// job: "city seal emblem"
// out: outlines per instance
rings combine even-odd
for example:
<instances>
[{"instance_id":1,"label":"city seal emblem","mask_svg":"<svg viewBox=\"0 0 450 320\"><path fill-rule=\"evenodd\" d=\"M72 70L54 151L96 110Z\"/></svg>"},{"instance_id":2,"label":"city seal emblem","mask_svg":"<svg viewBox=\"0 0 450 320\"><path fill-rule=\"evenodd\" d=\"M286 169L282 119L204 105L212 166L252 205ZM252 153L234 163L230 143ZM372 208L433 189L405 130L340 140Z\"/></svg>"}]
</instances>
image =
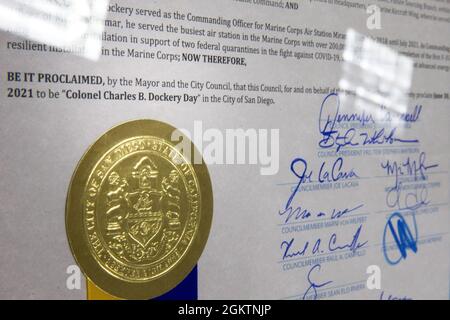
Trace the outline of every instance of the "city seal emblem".
<instances>
[{"instance_id":1,"label":"city seal emblem","mask_svg":"<svg viewBox=\"0 0 450 320\"><path fill-rule=\"evenodd\" d=\"M87 278L99 288L113 296L126 299L147 299L159 296L172 289L186 277L196 264L205 246L211 226L213 206L212 188L206 164L202 161L194 164L191 159L202 159L192 142L178 131L184 142L188 141L190 159L172 143L171 136L177 129L167 124L152 120L137 120L122 124L105 133L90 147L80 161L71 180L66 203L66 229L71 250L79 266Z\"/></svg>"}]
</instances>

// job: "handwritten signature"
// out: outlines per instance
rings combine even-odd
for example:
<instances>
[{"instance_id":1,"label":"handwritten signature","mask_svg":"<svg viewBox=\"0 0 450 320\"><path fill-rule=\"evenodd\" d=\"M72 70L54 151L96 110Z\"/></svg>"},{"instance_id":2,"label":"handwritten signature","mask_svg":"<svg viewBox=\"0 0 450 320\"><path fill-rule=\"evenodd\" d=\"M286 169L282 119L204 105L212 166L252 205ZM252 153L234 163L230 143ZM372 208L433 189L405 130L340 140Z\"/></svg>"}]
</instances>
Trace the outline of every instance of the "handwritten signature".
<instances>
[{"instance_id":1,"label":"handwritten signature","mask_svg":"<svg viewBox=\"0 0 450 320\"><path fill-rule=\"evenodd\" d=\"M322 183L337 182L343 180L358 179L356 178L360 178L354 169L346 170L343 169L344 163L344 159L339 156L334 162L331 168L327 166L327 162L323 161L317 176L317 182ZM302 158L296 158L291 162L291 166L290 170L298 179L297 184L286 203L284 210L292 209L291 204L295 197L300 191L302 184L313 181L314 170L308 170L308 164L306 160Z\"/></svg>"},{"instance_id":2,"label":"handwritten signature","mask_svg":"<svg viewBox=\"0 0 450 320\"><path fill-rule=\"evenodd\" d=\"M411 212L414 233L412 232L407 222L401 213L395 212L390 216L384 229L382 246L385 259L391 265L395 265L407 258L407 251L408 249L417 254L418 248L417 244L418 240L418 229L414 212ZM396 253L389 253L388 246L388 235L393 239L397 249Z\"/></svg>"},{"instance_id":3,"label":"handwritten signature","mask_svg":"<svg viewBox=\"0 0 450 320\"><path fill-rule=\"evenodd\" d=\"M303 295L303 300L306 300L311 290L312 292L312 297L315 301L318 297L318 293L317 289L321 288L332 283L334 281L329 281L321 283L316 283L316 282L312 280L312 273L316 270L320 271L321 269L321 264L317 264L312 267L308 273L307 278L309 285L310 285Z\"/></svg>"},{"instance_id":4,"label":"handwritten signature","mask_svg":"<svg viewBox=\"0 0 450 320\"><path fill-rule=\"evenodd\" d=\"M397 187L400 181L400 177L406 176L413 177L416 182L420 179L425 180L426 176L425 175L428 170L433 169L440 166L437 164L427 164L426 161L427 154L425 152L421 152L417 160L410 157L408 157L403 161L398 162L398 161L387 160L381 163L381 166L385 171L388 176L395 176L395 187Z\"/></svg>"},{"instance_id":5,"label":"handwritten signature","mask_svg":"<svg viewBox=\"0 0 450 320\"><path fill-rule=\"evenodd\" d=\"M407 144L408 143L418 143L419 139L404 139L397 137L397 127L388 129L384 128L374 130L370 132L364 129L364 125L371 123L376 123L376 119L370 114L362 113L345 114L340 112L340 99L338 93L331 93L325 97L320 107L319 120L319 131L323 138L319 142L319 147L325 149L336 147L336 152L339 152L341 148L348 146L352 147L356 146L375 145L391 145L395 143ZM354 125L344 129L338 128L338 125L344 122L357 122L363 127L357 129ZM330 102L332 98L336 98L335 103Z\"/></svg>"},{"instance_id":6,"label":"handwritten signature","mask_svg":"<svg viewBox=\"0 0 450 320\"><path fill-rule=\"evenodd\" d=\"M338 209L334 208L329 211L331 212L326 212L325 210L321 211L314 211L304 207L298 206L294 208L290 206L286 209L280 210L279 215L284 218L284 223L287 224L291 222L291 221L295 222L308 219L312 217L316 217L318 218L325 217L329 216L331 220L335 220L343 217L364 207L365 205L361 204L357 206L352 208Z\"/></svg>"},{"instance_id":7,"label":"handwritten signature","mask_svg":"<svg viewBox=\"0 0 450 320\"><path fill-rule=\"evenodd\" d=\"M362 225L360 225L354 234L351 240L347 242L339 243L337 234L333 233L329 238L324 241L322 238L318 238L314 241L307 241L302 245L296 247L296 239L292 238L289 240L285 240L281 242L280 248L282 252L282 260L292 259L298 257L328 253L331 253L337 251L343 251L348 249L352 253L356 253L356 251L365 246L369 241L360 242L360 238L362 227ZM325 248L323 242L327 243Z\"/></svg>"},{"instance_id":8,"label":"handwritten signature","mask_svg":"<svg viewBox=\"0 0 450 320\"><path fill-rule=\"evenodd\" d=\"M420 208L429 204L430 202L428 199L428 190L427 186L423 185L419 186L411 191L406 192L403 187L403 183L401 182L396 186L392 187L388 189L386 197L386 205L390 208L395 208L399 210L416 210Z\"/></svg>"},{"instance_id":9,"label":"handwritten signature","mask_svg":"<svg viewBox=\"0 0 450 320\"><path fill-rule=\"evenodd\" d=\"M413 299L407 296L400 297L385 293L385 291L382 291L380 295L379 301L380 300L413 300Z\"/></svg>"},{"instance_id":10,"label":"handwritten signature","mask_svg":"<svg viewBox=\"0 0 450 320\"><path fill-rule=\"evenodd\" d=\"M426 160L426 153L422 152L416 160L408 156L404 161L397 161L387 160L381 163L381 166L385 171L388 176L393 176L395 180L393 186L388 187L386 191L386 203L387 207L399 210L416 210L424 206L427 206L430 202L428 199L429 192L426 183L422 183L412 188L405 188L404 186L405 182L401 181L401 177L410 177L417 181L426 179L426 173L430 170L439 167L439 164L428 164Z\"/></svg>"}]
</instances>

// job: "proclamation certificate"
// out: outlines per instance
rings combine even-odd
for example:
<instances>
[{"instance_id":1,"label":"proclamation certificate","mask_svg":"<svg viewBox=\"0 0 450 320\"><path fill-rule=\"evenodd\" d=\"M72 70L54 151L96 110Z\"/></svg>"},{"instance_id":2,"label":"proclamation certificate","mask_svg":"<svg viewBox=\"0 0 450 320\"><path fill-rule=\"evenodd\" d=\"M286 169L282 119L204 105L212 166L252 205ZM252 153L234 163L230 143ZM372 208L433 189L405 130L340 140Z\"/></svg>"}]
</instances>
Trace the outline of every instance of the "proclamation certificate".
<instances>
[{"instance_id":1,"label":"proclamation certificate","mask_svg":"<svg viewBox=\"0 0 450 320\"><path fill-rule=\"evenodd\" d=\"M449 184L450 146L450 0L204 0L0 1L0 252L0 299L82 299L106 296L127 299L152 299L171 292L184 299L277 299L300 300L329 299L448 299L450 290Z\"/></svg>"}]
</instances>

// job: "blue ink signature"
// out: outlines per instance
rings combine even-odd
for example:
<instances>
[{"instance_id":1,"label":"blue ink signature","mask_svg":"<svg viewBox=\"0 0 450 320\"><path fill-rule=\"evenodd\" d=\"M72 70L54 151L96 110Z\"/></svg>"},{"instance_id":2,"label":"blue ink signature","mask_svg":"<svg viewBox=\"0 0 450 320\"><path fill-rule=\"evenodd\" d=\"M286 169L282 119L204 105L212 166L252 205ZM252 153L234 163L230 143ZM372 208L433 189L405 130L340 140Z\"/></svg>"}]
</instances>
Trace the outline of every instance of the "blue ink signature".
<instances>
[{"instance_id":1,"label":"blue ink signature","mask_svg":"<svg viewBox=\"0 0 450 320\"><path fill-rule=\"evenodd\" d=\"M290 206L289 208L279 211L279 215L285 218L283 223L287 224L292 221L306 220L312 217L316 217L318 218L330 216L330 219L333 220L341 218L348 214L358 210L365 205L361 204L353 208L337 209L332 209L330 215L323 211L315 212L310 210L306 208L302 208L301 206L296 207L295 209Z\"/></svg>"},{"instance_id":2,"label":"blue ink signature","mask_svg":"<svg viewBox=\"0 0 450 320\"><path fill-rule=\"evenodd\" d=\"M406 296L402 297L393 296L392 294L388 294L390 295L386 297L386 299L384 297L385 293L383 290L380 295L380 300L413 300L412 298Z\"/></svg>"},{"instance_id":3,"label":"blue ink signature","mask_svg":"<svg viewBox=\"0 0 450 320\"><path fill-rule=\"evenodd\" d=\"M409 157L402 162L387 160L381 163L381 168L385 169L387 176L395 176L395 187L398 187L400 176L408 176L413 177L416 182L419 178L423 180L426 178L425 174L428 170L433 169L440 166L437 164L426 165L426 153L422 151L418 159L419 160L414 160Z\"/></svg>"},{"instance_id":4,"label":"blue ink signature","mask_svg":"<svg viewBox=\"0 0 450 320\"><path fill-rule=\"evenodd\" d=\"M319 272L321 268L321 264L317 264L312 267L308 273L307 278L309 285L310 285L306 291L303 296L303 300L306 300L307 296L312 289L313 293L313 299L316 300L318 296L318 294L317 289L321 288L332 283L334 281L329 281L318 284L311 280L311 275L313 271L317 269Z\"/></svg>"},{"instance_id":5,"label":"blue ink signature","mask_svg":"<svg viewBox=\"0 0 450 320\"><path fill-rule=\"evenodd\" d=\"M333 233L328 240L328 244L325 249L322 245L322 238L319 238L312 242L308 241L305 242L304 245L299 247L301 249L292 249L295 242L295 238L291 238L289 241L283 240L279 248L282 250L282 260L285 260L294 258L304 256L310 251L310 255L314 256L312 255L327 253L331 253L339 250L343 251L347 249L354 254L358 250L366 245L369 241L362 242L361 243L359 239L361 234L362 226L361 224L354 234L351 241L343 244L338 244L338 237L336 233Z\"/></svg>"},{"instance_id":6,"label":"blue ink signature","mask_svg":"<svg viewBox=\"0 0 450 320\"><path fill-rule=\"evenodd\" d=\"M323 162L320 168L317 180L320 183L324 183L335 182L345 180L355 179L360 178L353 168L349 171L343 170L344 159L340 157L341 158L337 158L330 169L326 167L326 162ZM313 181L313 171L308 169L307 161L301 158L295 158L291 163L291 172L298 178L298 182L292 193L286 203L284 210L289 210L290 207L292 211L291 204L296 195L300 190L301 185L304 183Z\"/></svg>"},{"instance_id":7,"label":"blue ink signature","mask_svg":"<svg viewBox=\"0 0 450 320\"><path fill-rule=\"evenodd\" d=\"M366 241L362 243L359 242L360 233L361 233L362 226L361 224L355 233L352 240L349 244L341 245L342 246L336 245L337 239L337 235L334 233L331 237L329 243L329 252L333 252L337 250L343 250L348 249L353 253L354 253L359 249L365 246L368 242L369 241Z\"/></svg>"},{"instance_id":8,"label":"blue ink signature","mask_svg":"<svg viewBox=\"0 0 450 320\"><path fill-rule=\"evenodd\" d=\"M419 139L402 139L397 137L396 132L397 128L387 129L383 128L375 130L371 133L364 131L362 127L357 131L356 127L350 127L341 131L335 127L342 122L356 121L363 125L370 123L375 123L373 116L364 113L360 114L356 113L350 114L346 114L340 113L340 101L338 93L331 93L325 97L321 105L319 116L319 130L322 138L319 142L319 147L325 149L336 147L336 152L339 152L341 148L348 146L382 145L398 143L418 143ZM328 107L328 102L331 97L335 97L337 100L333 106ZM332 110L325 110L329 107Z\"/></svg>"},{"instance_id":9,"label":"blue ink signature","mask_svg":"<svg viewBox=\"0 0 450 320\"><path fill-rule=\"evenodd\" d=\"M399 210L417 210L423 206L427 206L430 202L428 199L428 186L424 185L419 186L410 192L405 192L402 181L398 183L398 185L387 189L386 204L389 208L395 208Z\"/></svg>"},{"instance_id":10,"label":"blue ink signature","mask_svg":"<svg viewBox=\"0 0 450 320\"><path fill-rule=\"evenodd\" d=\"M408 123L414 123L418 121L420 117L422 110L423 106L421 105L416 105L412 113L399 113L401 114L396 113L392 114L390 110L385 106L381 106L381 110L383 111L384 115L382 121L390 122L394 120L399 120Z\"/></svg>"},{"instance_id":11,"label":"blue ink signature","mask_svg":"<svg viewBox=\"0 0 450 320\"><path fill-rule=\"evenodd\" d=\"M417 245L418 239L418 231L415 214L411 212L413 223L414 235L405 219L399 212L394 212L389 218L384 230L383 237L383 241L382 245L384 256L387 262L391 265L396 265L402 260L407 259L407 251L409 248L412 252L417 253L418 249ZM393 257L388 254L387 241L387 235L390 234L393 238L398 251L397 253L397 257ZM396 221L396 226L395 223L395 219Z\"/></svg>"}]
</instances>

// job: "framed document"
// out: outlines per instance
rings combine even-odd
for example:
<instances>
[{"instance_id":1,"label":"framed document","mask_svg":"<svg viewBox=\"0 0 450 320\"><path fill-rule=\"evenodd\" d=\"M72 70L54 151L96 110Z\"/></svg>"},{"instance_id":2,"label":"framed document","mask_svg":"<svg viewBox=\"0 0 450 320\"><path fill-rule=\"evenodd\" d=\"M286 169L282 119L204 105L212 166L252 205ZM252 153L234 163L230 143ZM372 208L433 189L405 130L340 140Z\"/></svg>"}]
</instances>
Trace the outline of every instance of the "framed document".
<instances>
[{"instance_id":1,"label":"framed document","mask_svg":"<svg viewBox=\"0 0 450 320\"><path fill-rule=\"evenodd\" d=\"M449 1L376 1L348 0L278 1L267 0L77 1L0 1L0 133L0 251L0 298L7 299L257 299L311 300L316 299L448 299L450 278L449 222L450 8Z\"/></svg>"}]
</instances>

